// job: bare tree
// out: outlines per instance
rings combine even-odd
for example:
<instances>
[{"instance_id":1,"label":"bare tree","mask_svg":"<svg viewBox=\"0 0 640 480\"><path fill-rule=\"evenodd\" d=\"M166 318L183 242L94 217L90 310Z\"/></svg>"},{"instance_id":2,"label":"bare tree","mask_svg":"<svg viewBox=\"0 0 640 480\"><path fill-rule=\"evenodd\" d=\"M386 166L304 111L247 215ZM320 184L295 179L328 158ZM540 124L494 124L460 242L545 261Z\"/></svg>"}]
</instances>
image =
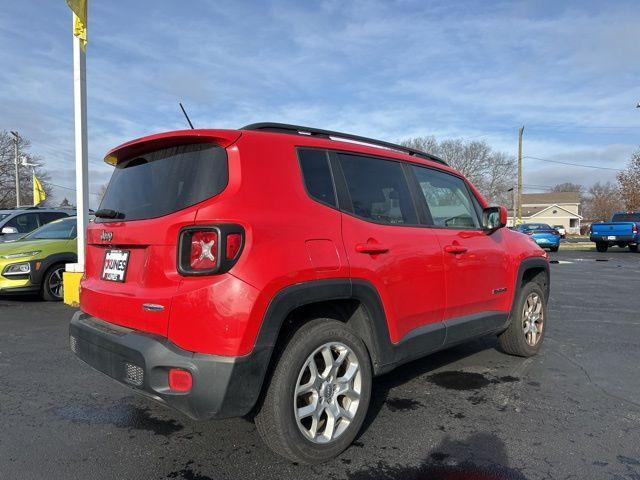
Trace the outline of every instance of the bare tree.
<instances>
[{"instance_id":1,"label":"bare tree","mask_svg":"<svg viewBox=\"0 0 640 480\"><path fill-rule=\"evenodd\" d=\"M512 194L507 191L513 186L515 174L515 158L503 152L494 151L486 141L466 141L462 139L451 139L438 141L434 136L412 138L402 141L402 145L434 154L442 158L453 167L465 175L476 187L490 203L510 205L512 201Z\"/></svg>"},{"instance_id":2,"label":"bare tree","mask_svg":"<svg viewBox=\"0 0 640 480\"><path fill-rule=\"evenodd\" d=\"M551 188L551 192L576 192L582 195L584 192L584 188L582 185L569 182L564 182L566 183L557 184Z\"/></svg>"},{"instance_id":3,"label":"bare tree","mask_svg":"<svg viewBox=\"0 0 640 480\"><path fill-rule=\"evenodd\" d=\"M15 165L14 142L13 136L6 131L0 131L0 208L10 208L15 207L16 203L15 194ZM20 154L20 160L19 171L21 196L20 205L32 205L33 199L32 167L23 165L24 160L28 163L40 163L40 158L34 155L29 152L30 144L29 140L24 138L20 137L18 145ZM48 183L50 175L40 167L35 167L35 174L42 183L48 197L52 189Z\"/></svg>"},{"instance_id":4,"label":"bare tree","mask_svg":"<svg viewBox=\"0 0 640 480\"><path fill-rule=\"evenodd\" d=\"M597 182L589 188L584 202L583 213L585 220L590 221L609 221L615 211L619 210L621 201L618 189L615 184L609 182L603 183Z\"/></svg>"},{"instance_id":5,"label":"bare tree","mask_svg":"<svg viewBox=\"0 0 640 480\"><path fill-rule=\"evenodd\" d=\"M632 156L625 170L617 174L617 178L620 194L625 210L640 210L640 149L632 154Z\"/></svg>"}]
</instances>

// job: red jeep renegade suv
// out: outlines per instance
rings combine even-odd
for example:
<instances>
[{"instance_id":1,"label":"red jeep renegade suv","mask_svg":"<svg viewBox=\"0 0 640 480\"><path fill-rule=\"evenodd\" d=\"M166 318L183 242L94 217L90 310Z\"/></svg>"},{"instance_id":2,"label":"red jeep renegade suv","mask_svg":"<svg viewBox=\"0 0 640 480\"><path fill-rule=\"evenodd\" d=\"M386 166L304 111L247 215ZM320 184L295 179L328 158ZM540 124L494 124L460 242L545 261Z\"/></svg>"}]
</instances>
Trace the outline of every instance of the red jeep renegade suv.
<instances>
[{"instance_id":1,"label":"red jeep renegade suv","mask_svg":"<svg viewBox=\"0 0 640 480\"><path fill-rule=\"evenodd\" d=\"M108 189L87 235L86 274L81 285L81 309L70 322L70 347L87 364L141 393L196 419L251 415L265 443L277 453L296 461L314 464L338 455L353 441L364 420L371 396L372 378L428 354L483 335L497 335L505 352L526 357L539 351L546 330L549 269L546 254L526 236L506 229L505 207L487 207L484 199L464 177L433 155L397 145L347 134L284 124L261 123L234 130L192 130L153 135L124 144L108 153L104 160L115 167Z\"/></svg>"}]
</instances>

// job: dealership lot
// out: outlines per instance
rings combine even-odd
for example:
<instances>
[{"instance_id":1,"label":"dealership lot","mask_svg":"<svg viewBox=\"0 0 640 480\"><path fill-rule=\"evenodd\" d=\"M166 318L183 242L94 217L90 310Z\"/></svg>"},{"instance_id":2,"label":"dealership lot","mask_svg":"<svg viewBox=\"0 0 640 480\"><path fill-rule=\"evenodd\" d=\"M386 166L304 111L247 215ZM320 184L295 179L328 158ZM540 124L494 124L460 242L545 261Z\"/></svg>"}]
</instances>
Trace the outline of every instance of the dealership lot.
<instances>
[{"instance_id":1,"label":"dealership lot","mask_svg":"<svg viewBox=\"0 0 640 480\"><path fill-rule=\"evenodd\" d=\"M251 422L241 419L197 423L139 397L77 361L67 347L67 323L74 310L61 304L46 304L34 298L0 299L0 471L6 479L54 478L219 479L271 478L419 479L438 478L517 479L572 478L640 479L640 378L636 370L640 353L640 255L615 248L605 254L562 250L552 258L552 295L549 307L551 320L541 355L530 359L512 358L497 351L495 338L484 339L421 359L375 381L373 406L358 441L335 461L313 467L290 464L264 448Z\"/></svg>"}]
</instances>

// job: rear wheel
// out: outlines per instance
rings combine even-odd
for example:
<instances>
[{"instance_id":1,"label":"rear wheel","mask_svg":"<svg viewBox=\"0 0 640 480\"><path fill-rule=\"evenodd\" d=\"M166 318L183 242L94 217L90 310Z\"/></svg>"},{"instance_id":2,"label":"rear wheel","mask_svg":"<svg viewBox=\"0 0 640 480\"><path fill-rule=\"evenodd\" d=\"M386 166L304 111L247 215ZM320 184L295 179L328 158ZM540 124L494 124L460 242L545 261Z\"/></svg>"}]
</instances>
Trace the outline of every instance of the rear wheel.
<instances>
[{"instance_id":1,"label":"rear wheel","mask_svg":"<svg viewBox=\"0 0 640 480\"><path fill-rule=\"evenodd\" d=\"M550 247L550 251L553 252L557 252L559 250L559 246L554 246L556 247Z\"/></svg>"},{"instance_id":2,"label":"rear wheel","mask_svg":"<svg viewBox=\"0 0 640 480\"><path fill-rule=\"evenodd\" d=\"M628 246L630 251L633 252L638 252L638 244L629 244Z\"/></svg>"},{"instance_id":3,"label":"rear wheel","mask_svg":"<svg viewBox=\"0 0 640 480\"><path fill-rule=\"evenodd\" d=\"M507 353L519 356L528 357L537 354L543 341L546 329L547 311L545 294L541 285L535 281L531 281L523 286L519 293L509 327L498 337L501 348Z\"/></svg>"},{"instance_id":4,"label":"rear wheel","mask_svg":"<svg viewBox=\"0 0 640 480\"><path fill-rule=\"evenodd\" d=\"M46 301L61 301L63 298L63 273L65 269L65 264L56 264L49 268L43 277L42 294L42 298Z\"/></svg>"},{"instance_id":5,"label":"rear wheel","mask_svg":"<svg viewBox=\"0 0 640 480\"><path fill-rule=\"evenodd\" d=\"M596 248L598 252L607 252L608 248L608 244L603 242L597 242L596 244Z\"/></svg>"},{"instance_id":6,"label":"rear wheel","mask_svg":"<svg viewBox=\"0 0 640 480\"><path fill-rule=\"evenodd\" d=\"M306 324L296 332L286 346L275 368L262 404L255 418L256 427L264 442L275 452L293 461L309 464L321 463L338 455L352 443L363 423L370 400L372 377L370 361L366 348L361 340L342 323L327 319L317 319Z\"/></svg>"}]
</instances>

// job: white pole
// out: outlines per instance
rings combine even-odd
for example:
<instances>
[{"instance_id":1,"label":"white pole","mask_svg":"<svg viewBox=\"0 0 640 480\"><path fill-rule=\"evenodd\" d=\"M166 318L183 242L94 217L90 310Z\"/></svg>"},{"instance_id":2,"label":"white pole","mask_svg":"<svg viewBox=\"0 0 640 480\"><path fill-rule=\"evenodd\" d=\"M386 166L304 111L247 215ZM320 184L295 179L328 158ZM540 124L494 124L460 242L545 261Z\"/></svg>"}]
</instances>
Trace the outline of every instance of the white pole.
<instances>
[{"instance_id":1,"label":"white pole","mask_svg":"<svg viewBox=\"0 0 640 480\"><path fill-rule=\"evenodd\" d=\"M14 143L15 177L16 201L16 208L20 208L20 194L19 171L19 136L17 132L11 132L14 137Z\"/></svg>"},{"instance_id":2,"label":"white pole","mask_svg":"<svg viewBox=\"0 0 640 480\"><path fill-rule=\"evenodd\" d=\"M74 86L75 137L76 190L77 228L78 263L67 267L67 271L84 272L85 262L85 249L86 241L85 237L88 220L88 177L87 132L86 67L86 53L81 47L81 40L74 35L73 40Z\"/></svg>"}]
</instances>

